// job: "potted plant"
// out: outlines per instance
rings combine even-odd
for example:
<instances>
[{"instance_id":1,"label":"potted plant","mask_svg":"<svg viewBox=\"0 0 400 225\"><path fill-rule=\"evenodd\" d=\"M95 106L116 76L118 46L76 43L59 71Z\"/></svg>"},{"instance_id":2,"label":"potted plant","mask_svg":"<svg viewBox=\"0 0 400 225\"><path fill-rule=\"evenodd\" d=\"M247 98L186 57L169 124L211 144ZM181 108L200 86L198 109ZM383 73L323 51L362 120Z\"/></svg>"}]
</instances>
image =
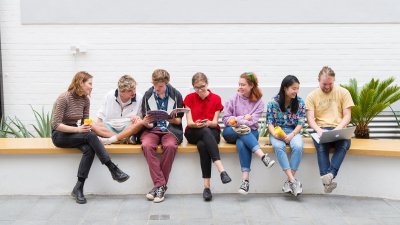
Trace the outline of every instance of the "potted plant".
<instances>
[{"instance_id":1,"label":"potted plant","mask_svg":"<svg viewBox=\"0 0 400 225\"><path fill-rule=\"evenodd\" d=\"M352 113L351 124L356 126L355 135L356 138L369 138L369 130L368 125L374 117L375 117L381 112L400 99L400 87L392 82L396 81L395 80L394 76L382 81L378 79L373 79L369 82L363 85L363 87L359 90L356 79L350 79L350 80L348 85L340 85L347 89L350 93L355 105L352 109Z\"/></svg>"}]
</instances>

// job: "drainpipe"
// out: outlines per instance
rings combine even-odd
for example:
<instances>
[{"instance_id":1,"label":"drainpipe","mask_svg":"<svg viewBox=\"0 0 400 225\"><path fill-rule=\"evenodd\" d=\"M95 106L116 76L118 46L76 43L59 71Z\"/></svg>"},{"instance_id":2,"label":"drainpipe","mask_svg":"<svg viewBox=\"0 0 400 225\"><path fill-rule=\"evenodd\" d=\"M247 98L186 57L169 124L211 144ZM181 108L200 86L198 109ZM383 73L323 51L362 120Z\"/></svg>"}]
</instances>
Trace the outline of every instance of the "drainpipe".
<instances>
[{"instance_id":1,"label":"drainpipe","mask_svg":"<svg viewBox=\"0 0 400 225\"><path fill-rule=\"evenodd\" d=\"M4 114L3 99L3 76L2 63L2 59L1 42L1 29L0 31L0 118L2 118Z\"/></svg>"}]
</instances>

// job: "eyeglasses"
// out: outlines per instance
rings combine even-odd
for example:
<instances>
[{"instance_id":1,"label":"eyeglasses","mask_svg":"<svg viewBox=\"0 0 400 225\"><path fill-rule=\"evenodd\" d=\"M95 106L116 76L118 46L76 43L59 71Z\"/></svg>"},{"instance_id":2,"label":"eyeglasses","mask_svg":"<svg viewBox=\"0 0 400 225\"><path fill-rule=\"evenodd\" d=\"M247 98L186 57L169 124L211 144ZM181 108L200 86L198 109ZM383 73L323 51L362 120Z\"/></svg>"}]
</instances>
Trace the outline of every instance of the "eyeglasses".
<instances>
[{"instance_id":1,"label":"eyeglasses","mask_svg":"<svg viewBox=\"0 0 400 225\"><path fill-rule=\"evenodd\" d=\"M254 74L251 72L246 72L246 76L250 76L250 77L253 82L255 82Z\"/></svg>"},{"instance_id":2,"label":"eyeglasses","mask_svg":"<svg viewBox=\"0 0 400 225\"><path fill-rule=\"evenodd\" d=\"M195 91L204 90L206 87L206 85L202 85L200 86L193 86L193 87Z\"/></svg>"}]
</instances>

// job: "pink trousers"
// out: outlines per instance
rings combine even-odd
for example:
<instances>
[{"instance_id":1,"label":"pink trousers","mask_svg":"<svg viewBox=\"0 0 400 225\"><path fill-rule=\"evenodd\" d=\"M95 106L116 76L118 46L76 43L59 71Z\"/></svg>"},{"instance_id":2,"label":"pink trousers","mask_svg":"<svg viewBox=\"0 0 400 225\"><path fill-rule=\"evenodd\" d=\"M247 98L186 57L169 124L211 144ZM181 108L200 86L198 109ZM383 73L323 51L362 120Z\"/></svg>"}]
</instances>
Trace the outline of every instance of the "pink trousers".
<instances>
[{"instance_id":1,"label":"pink trousers","mask_svg":"<svg viewBox=\"0 0 400 225\"><path fill-rule=\"evenodd\" d=\"M168 181L169 176L178 146L177 140L175 136L169 132L151 131L145 131L141 136L141 140L142 144L141 147L147 162L152 180L155 187L158 187L162 185L166 185ZM161 144L162 149L162 153L159 158L156 152L158 144Z\"/></svg>"}]
</instances>

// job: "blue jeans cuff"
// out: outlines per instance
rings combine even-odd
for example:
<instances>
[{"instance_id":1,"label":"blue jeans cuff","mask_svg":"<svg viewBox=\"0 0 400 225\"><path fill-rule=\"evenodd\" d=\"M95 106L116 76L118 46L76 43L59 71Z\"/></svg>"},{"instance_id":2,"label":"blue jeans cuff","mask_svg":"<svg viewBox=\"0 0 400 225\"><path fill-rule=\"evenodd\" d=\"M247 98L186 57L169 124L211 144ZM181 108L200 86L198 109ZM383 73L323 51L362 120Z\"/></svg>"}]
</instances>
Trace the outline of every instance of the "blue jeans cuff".
<instances>
[{"instance_id":1,"label":"blue jeans cuff","mask_svg":"<svg viewBox=\"0 0 400 225\"><path fill-rule=\"evenodd\" d=\"M255 146L250 150L253 152L253 153L262 147L259 146L261 145L257 145Z\"/></svg>"},{"instance_id":2,"label":"blue jeans cuff","mask_svg":"<svg viewBox=\"0 0 400 225\"><path fill-rule=\"evenodd\" d=\"M243 168L242 166L241 171L244 172L249 172L252 170L249 168Z\"/></svg>"}]
</instances>

